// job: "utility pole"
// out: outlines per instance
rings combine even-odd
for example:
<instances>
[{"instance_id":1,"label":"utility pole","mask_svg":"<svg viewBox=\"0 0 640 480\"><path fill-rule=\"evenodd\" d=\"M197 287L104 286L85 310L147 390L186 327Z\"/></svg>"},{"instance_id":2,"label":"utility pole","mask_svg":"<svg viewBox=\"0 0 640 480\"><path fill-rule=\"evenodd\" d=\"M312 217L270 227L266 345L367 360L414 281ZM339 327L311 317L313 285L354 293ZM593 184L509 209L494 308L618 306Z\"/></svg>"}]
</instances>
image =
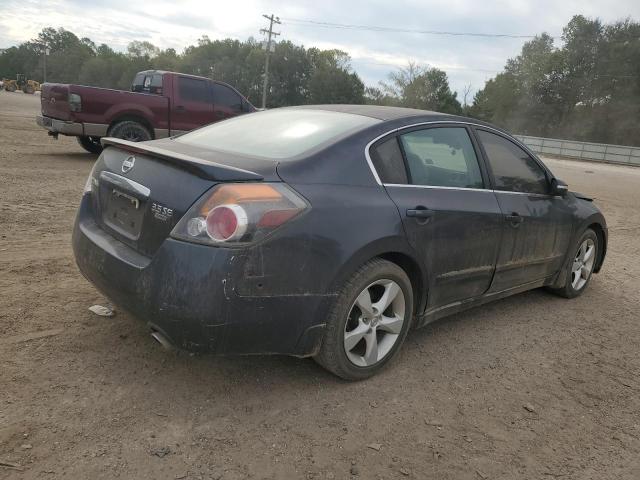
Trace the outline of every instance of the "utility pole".
<instances>
[{"instance_id":1,"label":"utility pole","mask_svg":"<svg viewBox=\"0 0 640 480\"><path fill-rule=\"evenodd\" d=\"M270 54L275 50L275 46L272 47L272 38L281 34L273 31L273 24L281 24L279 17L275 17L273 14L269 15L263 14L263 17L269 20L269 29L261 29L260 32L267 34L267 41L263 45L263 47L266 51L265 66L262 97L262 108L266 109L266 101L268 84L269 66L269 62Z\"/></svg>"}]
</instances>

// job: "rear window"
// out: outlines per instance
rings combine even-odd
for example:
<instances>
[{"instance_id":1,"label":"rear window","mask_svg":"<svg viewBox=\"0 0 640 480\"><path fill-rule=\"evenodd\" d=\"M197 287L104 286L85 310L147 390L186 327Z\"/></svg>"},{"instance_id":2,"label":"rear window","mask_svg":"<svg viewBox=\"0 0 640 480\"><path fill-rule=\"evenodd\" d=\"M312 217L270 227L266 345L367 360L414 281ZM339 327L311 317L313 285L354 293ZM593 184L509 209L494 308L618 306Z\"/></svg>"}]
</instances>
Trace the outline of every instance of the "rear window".
<instances>
[{"instance_id":1,"label":"rear window","mask_svg":"<svg viewBox=\"0 0 640 480\"><path fill-rule=\"evenodd\" d=\"M360 115L329 111L305 109L279 109L249 114L219 122L199 129L176 138L178 142L236 154L263 157L274 159L284 159L294 157L334 140L380 122L380 120Z\"/></svg>"}]
</instances>

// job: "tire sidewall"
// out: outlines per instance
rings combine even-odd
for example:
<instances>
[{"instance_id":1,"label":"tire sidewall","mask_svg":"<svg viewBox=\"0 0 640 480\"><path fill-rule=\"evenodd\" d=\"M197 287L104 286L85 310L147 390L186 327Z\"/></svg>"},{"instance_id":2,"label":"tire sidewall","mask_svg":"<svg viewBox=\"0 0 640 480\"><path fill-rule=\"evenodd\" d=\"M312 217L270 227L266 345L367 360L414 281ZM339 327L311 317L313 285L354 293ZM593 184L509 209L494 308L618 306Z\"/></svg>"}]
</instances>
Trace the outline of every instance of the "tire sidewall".
<instances>
[{"instance_id":1,"label":"tire sidewall","mask_svg":"<svg viewBox=\"0 0 640 480\"><path fill-rule=\"evenodd\" d=\"M344 286L334 305L329 321L319 360L321 364L343 378L350 380L360 380L368 378L381 370L396 357L405 339L413 319L413 291L410 280L402 268L391 262L383 260L376 260L367 264L349 279ZM370 367L360 367L353 364L349 359L344 348L344 332L349 313L359 294L367 287L376 281L382 279L392 280L400 286L405 298L405 317L402 329L392 349L381 361ZM322 350L328 347L334 352L323 352ZM327 353L331 357L327 359Z\"/></svg>"}]
</instances>

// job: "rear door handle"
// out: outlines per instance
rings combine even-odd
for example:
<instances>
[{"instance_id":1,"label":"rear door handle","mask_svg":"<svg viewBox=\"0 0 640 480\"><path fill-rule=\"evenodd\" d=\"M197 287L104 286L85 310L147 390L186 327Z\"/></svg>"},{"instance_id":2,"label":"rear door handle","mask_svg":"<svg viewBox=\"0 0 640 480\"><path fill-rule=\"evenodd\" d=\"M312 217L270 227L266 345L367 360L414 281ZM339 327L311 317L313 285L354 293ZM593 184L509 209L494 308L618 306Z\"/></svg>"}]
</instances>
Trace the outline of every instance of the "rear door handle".
<instances>
[{"instance_id":1,"label":"rear door handle","mask_svg":"<svg viewBox=\"0 0 640 480\"><path fill-rule=\"evenodd\" d=\"M406 210L406 213L407 217L424 218L429 218L433 216L434 213L435 212L424 207L417 207L414 209L410 209Z\"/></svg>"}]
</instances>

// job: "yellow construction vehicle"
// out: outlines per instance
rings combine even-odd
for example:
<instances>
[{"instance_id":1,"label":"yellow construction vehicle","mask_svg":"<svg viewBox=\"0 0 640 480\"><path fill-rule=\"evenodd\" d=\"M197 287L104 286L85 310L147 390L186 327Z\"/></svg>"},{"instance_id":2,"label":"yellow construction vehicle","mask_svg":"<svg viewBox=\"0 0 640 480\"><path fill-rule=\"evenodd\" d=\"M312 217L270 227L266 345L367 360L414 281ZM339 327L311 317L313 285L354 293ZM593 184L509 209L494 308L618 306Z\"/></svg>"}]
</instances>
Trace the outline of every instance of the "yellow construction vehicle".
<instances>
[{"instance_id":1,"label":"yellow construction vehicle","mask_svg":"<svg viewBox=\"0 0 640 480\"><path fill-rule=\"evenodd\" d=\"M27 80L26 75L22 74L17 74L16 79L14 80L3 79L3 86L6 91L10 92L14 92L19 89L23 91L23 93L28 94L34 94L35 92L40 90L40 83L36 81L32 80Z\"/></svg>"}]
</instances>

